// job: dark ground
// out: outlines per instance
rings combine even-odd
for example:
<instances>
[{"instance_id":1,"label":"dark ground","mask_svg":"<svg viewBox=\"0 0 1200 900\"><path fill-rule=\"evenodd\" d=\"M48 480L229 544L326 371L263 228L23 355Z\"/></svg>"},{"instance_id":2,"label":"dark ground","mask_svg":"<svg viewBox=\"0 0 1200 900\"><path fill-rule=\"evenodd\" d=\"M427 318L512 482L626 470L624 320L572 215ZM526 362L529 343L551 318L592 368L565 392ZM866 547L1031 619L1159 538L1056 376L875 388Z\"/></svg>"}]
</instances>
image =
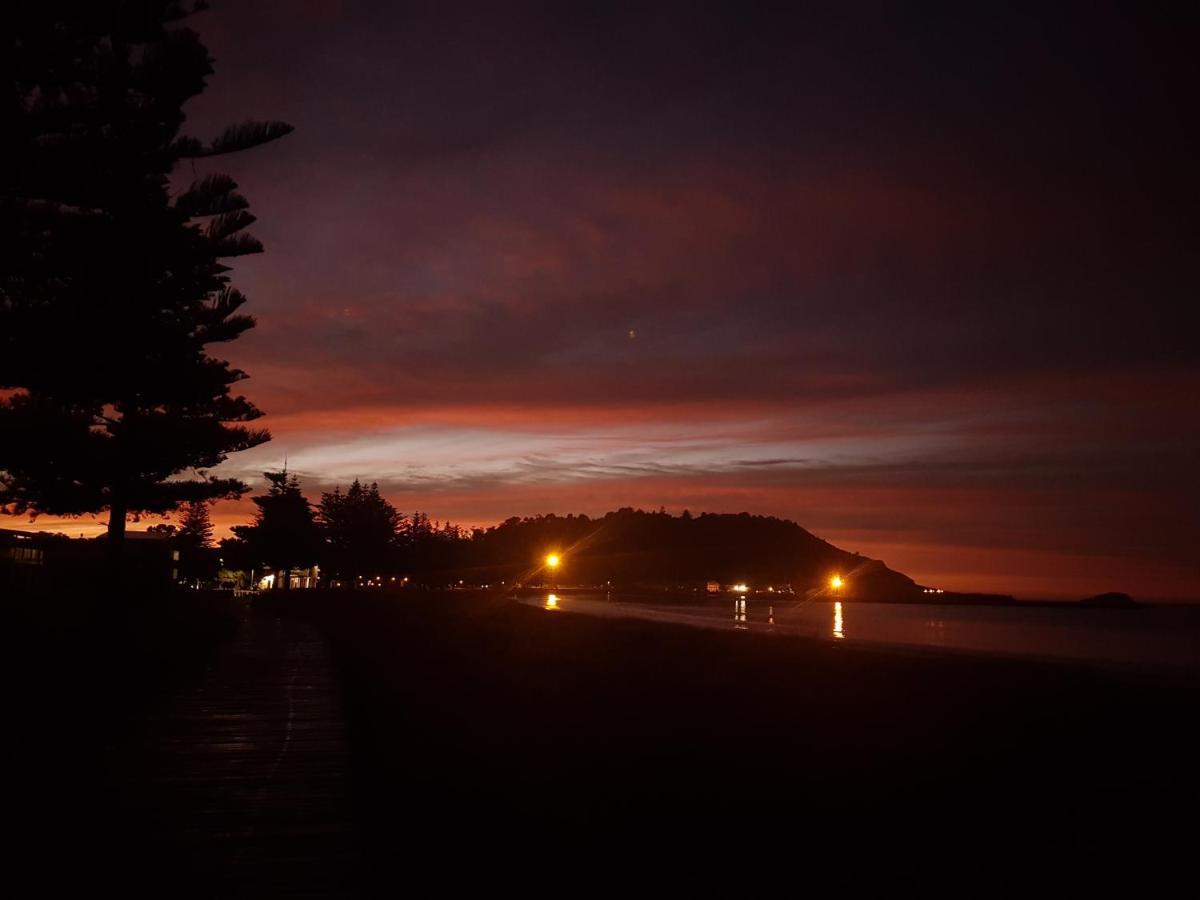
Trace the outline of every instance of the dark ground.
<instances>
[{"instance_id":1,"label":"dark ground","mask_svg":"<svg viewBox=\"0 0 1200 900\"><path fill-rule=\"evenodd\" d=\"M32 629L39 639L9 650L24 657L24 670L43 674L12 693L12 807L21 828L8 878L20 872L21 896L64 896L101 890L128 897L354 897L362 867L356 853L348 784L350 771L338 688L322 634L304 619L261 611L229 595L162 592L144 603L67 628Z\"/></svg>"},{"instance_id":2,"label":"dark ground","mask_svg":"<svg viewBox=\"0 0 1200 900\"><path fill-rule=\"evenodd\" d=\"M110 632L107 645L65 645L53 654L9 635L10 691L10 793L20 836L10 847L9 878L40 876L42 893L60 896L67 881L159 896L329 896L355 889L384 897L478 886L575 893L609 884L625 893L664 885L674 894L724 884L797 894L1012 896L1032 893L1089 896L1106 887L1156 895L1190 864L1199 786L1195 679L983 658L896 654L766 634L720 632L558 614L472 594L301 594L259 605L234 639L232 619L212 606ZM230 727L245 739L217 787L205 747L227 748ZM204 712L249 703L252 730ZM280 740L281 729L298 711L303 740ZM352 806L337 799L347 791L342 767L349 767ZM333 670L313 637L327 636ZM341 737L340 711L346 715L349 761Z\"/></svg>"},{"instance_id":3,"label":"dark ground","mask_svg":"<svg viewBox=\"0 0 1200 900\"><path fill-rule=\"evenodd\" d=\"M125 823L102 789L107 780L124 776L123 793L145 794L141 773L111 755L110 748L133 737L142 722L160 720L181 694L198 686L220 650L238 630L239 611L230 598L194 595L110 598L101 593L24 597L4 592L3 685L6 730L4 780L5 807L10 824L5 877L14 896L61 896L86 886L127 884L163 861L122 839Z\"/></svg>"},{"instance_id":4,"label":"dark ground","mask_svg":"<svg viewBox=\"0 0 1200 900\"><path fill-rule=\"evenodd\" d=\"M1200 795L1195 682L1086 668L978 658L901 655L771 635L721 632L565 615L501 601L442 596L424 599L355 596L345 608L320 616L345 686L363 842L376 886L399 889L419 874L458 882L489 871L535 880L549 868L566 870L564 888L610 878L643 878L646 865L676 886L733 875L737 884L775 884L795 893L828 886L875 895L1089 894L1125 879L1141 890L1185 864L1197 833L1193 813Z\"/></svg>"}]
</instances>

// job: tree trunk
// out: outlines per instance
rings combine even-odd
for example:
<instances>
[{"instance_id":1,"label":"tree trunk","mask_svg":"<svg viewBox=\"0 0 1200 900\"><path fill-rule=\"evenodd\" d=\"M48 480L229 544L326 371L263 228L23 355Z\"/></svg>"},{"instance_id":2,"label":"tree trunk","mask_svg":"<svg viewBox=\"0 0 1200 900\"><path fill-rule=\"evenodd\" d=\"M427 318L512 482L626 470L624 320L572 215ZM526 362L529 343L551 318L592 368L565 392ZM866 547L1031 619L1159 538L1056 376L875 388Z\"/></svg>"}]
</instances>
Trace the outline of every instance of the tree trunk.
<instances>
[{"instance_id":1,"label":"tree trunk","mask_svg":"<svg viewBox=\"0 0 1200 900\"><path fill-rule=\"evenodd\" d=\"M104 551L107 572L101 592L107 599L106 606L110 615L115 610L121 610L129 599L126 595L126 567L125 554L127 505L124 498L114 496L110 505L110 513Z\"/></svg>"},{"instance_id":2,"label":"tree trunk","mask_svg":"<svg viewBox=\"0 0 1200 900\"><path fill-rule=\"evenodd\" d=\"M110 516L107 528L107 539L116 545L125 541L126 529L127 505L123 498L114 497L110 506Z\"/></svg>"}]
</instances>

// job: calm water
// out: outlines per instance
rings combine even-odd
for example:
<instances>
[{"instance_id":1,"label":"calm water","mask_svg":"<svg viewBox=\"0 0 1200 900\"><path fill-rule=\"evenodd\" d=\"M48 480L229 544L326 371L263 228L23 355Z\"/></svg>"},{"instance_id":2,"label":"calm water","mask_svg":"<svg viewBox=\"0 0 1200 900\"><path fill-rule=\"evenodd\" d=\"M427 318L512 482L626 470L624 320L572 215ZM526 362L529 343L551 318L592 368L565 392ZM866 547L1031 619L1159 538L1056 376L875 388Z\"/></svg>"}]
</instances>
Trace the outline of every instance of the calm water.
<instances>
[{"instance_id":1,"label":"calm water","mask_svg":"<svg viewBox=\"0 0 1200 900\"><path fill-rule=\"evenodd\" d=\"M635 618L708 627L775 632L853 643L883 644L1140 665L1156 665L1200 669L1200 606L1149 606L1127 609L1014 606L956 606L941 604L886 604L790 601L773 603L759 597L701 602L694 605L662 604L618 599L617 595L549 593L521 600L552 612L571 612L602 616Z\"/></svg>"}]
</instances>

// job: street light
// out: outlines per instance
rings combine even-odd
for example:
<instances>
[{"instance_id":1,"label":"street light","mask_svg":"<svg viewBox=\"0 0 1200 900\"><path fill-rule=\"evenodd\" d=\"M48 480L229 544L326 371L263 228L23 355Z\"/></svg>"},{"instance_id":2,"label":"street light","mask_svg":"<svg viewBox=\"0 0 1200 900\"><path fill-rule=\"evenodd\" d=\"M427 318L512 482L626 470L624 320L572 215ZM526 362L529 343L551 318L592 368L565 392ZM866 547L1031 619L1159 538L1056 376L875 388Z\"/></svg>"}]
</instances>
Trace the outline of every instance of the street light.
<instances>
[{"instance_id":1,"label":"street light","mask_svg":"<svg viewBox=\"0 0 1200 900\"><path fill-rule=\"evenodd\" d=\"M840 575L834 575L830 580L830 587L834 590L839 590L844 586L844 582Z\"/></svg>"},{"instance_id":2,"label":"street light","mask_svg":"<svg viewBox=\"0 0 1200 900\"><path fill-rule=\"evenodd\" d=\"M557 570L561 564L561 557L556 553L549 553L545 558L545 566L552 574L556 574ZM554 587L557 587L557 583L555 579Z\"/></svg>"}]
</instances>

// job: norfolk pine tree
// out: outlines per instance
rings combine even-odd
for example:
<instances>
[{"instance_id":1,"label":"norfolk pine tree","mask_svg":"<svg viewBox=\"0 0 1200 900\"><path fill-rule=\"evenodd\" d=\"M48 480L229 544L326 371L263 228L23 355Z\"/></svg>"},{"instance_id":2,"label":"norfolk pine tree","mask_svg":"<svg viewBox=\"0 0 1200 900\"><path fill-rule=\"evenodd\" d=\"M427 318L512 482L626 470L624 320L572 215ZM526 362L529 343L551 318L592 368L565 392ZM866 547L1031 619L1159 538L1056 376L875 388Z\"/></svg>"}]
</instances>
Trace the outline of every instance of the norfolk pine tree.
<instances>
[{"instance_id":1,"label":"norfolk pine tree","mask_svg":"<svg viewBox=\"0 0 1200 900\"><path fill-rule=\"evenodd\" d=\"M248 488L240 481L206 474L230 454L267 441L269 433L247 426L262 413L230 389L246 375L208 352L210 345L234 340L255 323L239 311L246 298L230 285L223 259L262 251L262 245L244 230L255 220L232 178L206 174L172 198L168 177L180 161L238 152L290 133L284 122L250 122L230 127L209 143L180 135L185 101L202 91L213 66L196 33L182 23L204 4L145 0L141 2L18 3L12 12L5 50L4 157L0 180L0 221L7 235L0 270L0 508L13 513L72 515L110 510L108 536L119 543L129 514L170 512L185 503L240 496Z\"/></svg>"},{"instance_id":2,"label":"norfolk pine tree","mask_svg":"<svg viewBox=\"0 0 1200 900\"><path fill-rule=\"evenodd\" d=\"M395 569L401 531L406 519L380 493L376 482L367 487L356 479L344 494L338 487L332 492L323 493L318 508L318 519L325 536L325 550L328 564L334 573L347 579L354 586L356 576L370 576Z\"/></svg>"},{"instance_id":3,"label":"norfolk pine tree","mask_svg":"<svg viewBox=\"0 0 1200 900\"><path fill-rule=\"evenodd\" d=\"M263 473L269 484L268 493L252 498L257 508L254 524L245 526L234 526L232 530L245 543L253 558L270 566L276 572L272 587L286 589L290 587L290 574L293 569L310 567L316 561L322 550L322 537L314 518L312 507L302 493L297 476L289 474L285 471Z\"/></svg>"},{"instance_id":4,"label":"norfolk pine tree","mask_svg":"<svg viewBox=\"0 0 1200 900\"><path fill-rule=\"evenodd\" d=\"M188 581L203 581L215 578L219 567L219 555L213 544L214 527L211 520L208 501L191 501L183 507L178 518L178 528L174 535L175 546L181 551L179 571Z\"/></svg>"}]
</instances>

